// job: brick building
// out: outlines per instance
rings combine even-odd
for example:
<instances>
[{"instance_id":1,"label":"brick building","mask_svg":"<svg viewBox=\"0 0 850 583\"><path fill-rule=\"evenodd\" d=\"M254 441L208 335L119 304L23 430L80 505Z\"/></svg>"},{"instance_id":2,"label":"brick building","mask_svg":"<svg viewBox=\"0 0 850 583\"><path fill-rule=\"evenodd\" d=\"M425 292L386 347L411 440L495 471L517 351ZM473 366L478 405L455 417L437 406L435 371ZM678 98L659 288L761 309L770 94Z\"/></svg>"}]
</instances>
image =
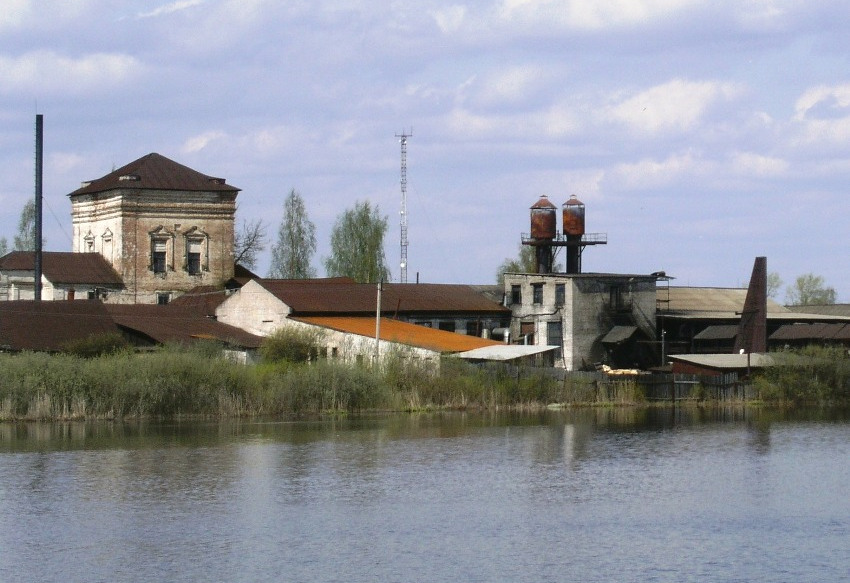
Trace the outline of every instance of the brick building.
<instances>
[{"instance_id":1,"label":"brick building","mask_svg":"<svg viewBox=\"0 0 850 583\"><path fill-rule=\"evenodd\" d=\"M117 272L125 286L125 292L110 297L108 301L119 303L166 303L188 290L203 285L220 285L234 276L234 230L236 199L239 189L226 183L225 179L205 175L155 153L151 153L95 180L87 182L70 194L73 231L73 253L100 253Z\"/></svg>"}]
</instances>

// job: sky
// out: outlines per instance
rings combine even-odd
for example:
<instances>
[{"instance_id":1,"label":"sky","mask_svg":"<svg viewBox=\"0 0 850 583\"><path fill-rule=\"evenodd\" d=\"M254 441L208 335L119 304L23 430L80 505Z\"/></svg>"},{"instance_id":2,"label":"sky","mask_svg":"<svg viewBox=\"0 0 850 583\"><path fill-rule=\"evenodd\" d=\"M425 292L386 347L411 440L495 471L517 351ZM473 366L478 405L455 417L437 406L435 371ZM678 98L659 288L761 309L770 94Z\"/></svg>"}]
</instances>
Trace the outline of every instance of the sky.
<instances>
[{"instance_id":1,"label":"sky","mask_svg":"<svg viewBox=\"0 0 850 583\"><path fill-rule=\"evenodd\" d=\"M407 144L408 282L495 284L498 265L519 252L521 235L529 231L529 208L544 194L559 207L574 194L586 205L586 232L607 234L607 245L587 247L582 259L583 272L642 274L665 270L674 285L733 287L747 284L755 257L762 255L786 287L802 274L815 273L836 290L839 301L850 302L850 203L846 194L850 186L850 4L842 0L458 0L180 0L176 1L4 0L0 9L0 235L13 240L22 207L34 192L35 115L44 115L44 232L47 250L71 251L70 191L146 154L156 152L240 188L236 226L259 219L267 226L268 246L254 271L265 276L289 191L298 190L316 227L318 247L314 263L321 275L335 220L358 201L370 201L388 220L385 253L394 281L400 277L401 133L412 134Z\"/></svg>"}]
</instances>

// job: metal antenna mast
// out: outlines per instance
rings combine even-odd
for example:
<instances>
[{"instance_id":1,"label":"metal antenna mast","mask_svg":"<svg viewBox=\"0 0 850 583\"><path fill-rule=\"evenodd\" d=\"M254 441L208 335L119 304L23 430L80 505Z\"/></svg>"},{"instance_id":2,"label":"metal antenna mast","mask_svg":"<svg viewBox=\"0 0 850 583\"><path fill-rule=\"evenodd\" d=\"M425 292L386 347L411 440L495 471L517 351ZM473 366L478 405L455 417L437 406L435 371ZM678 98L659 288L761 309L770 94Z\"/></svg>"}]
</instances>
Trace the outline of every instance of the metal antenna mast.
<instances>
[{"instance_id":1,"label":"metal antenna mast","mask_svg":"<svg viewBox=\"0 0 850 583\"><path fill-rule=\"evenodd\" d=\"M400 134L396 134L396 137L400 138L401 152L401 177L400 181L401 189L401 207L400 214L401 234L400 257L400 267L401 271L400 278L400 283L407 283L407 261L408 239L407 194L407 139L413 135L412 130L409 134L404 131Z\"/></svg>"}]
</instances>

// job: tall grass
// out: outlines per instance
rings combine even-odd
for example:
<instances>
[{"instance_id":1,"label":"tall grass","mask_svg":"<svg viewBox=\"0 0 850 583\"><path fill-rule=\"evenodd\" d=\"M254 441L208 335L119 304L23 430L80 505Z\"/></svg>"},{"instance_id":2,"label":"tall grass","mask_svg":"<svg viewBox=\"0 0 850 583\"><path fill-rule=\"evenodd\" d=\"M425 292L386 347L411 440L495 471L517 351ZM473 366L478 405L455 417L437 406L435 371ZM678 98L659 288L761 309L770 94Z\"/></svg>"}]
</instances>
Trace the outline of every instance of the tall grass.
<instances>
[{"instance_id":1,"label":"tall grass","mask_svg":"<svg viewBox=\"0 0 850 583\"><path fill-rule=\"evenodd\" d=\"M765 401L793 404L826 404L850 402L850 360L846 351L839 347L812 347L772 354L779 366L764 369L755 378L753 384L761 399Z\"/></svg>"},{"instance_id":2,"label":"tall grass","mask_svg":"<svg viewBox=\"0 0 850 583\"><path fill-rule=\"evenodd\" d=\"M550 371L499 366L475 366L449 358L437 365L403 350L388 356L378 369L316 358L312 351L300 351L293 357L269 359L258 365L240 365L224 357L219 345L200 345L192 347L168 346L145 354L122 351L91 356L92 351L83 351L85 356L70 354L49 355L36 353L0 354L0 420L173 417L186 415L211 417L261 415L291 416L369 410L411 411L445 409L541 408L553 404L636 403L643 399L635 383L603 384L581 377L556 378ZM300 361L307 354L308 362Z\"/></svg>"}]
</instances>

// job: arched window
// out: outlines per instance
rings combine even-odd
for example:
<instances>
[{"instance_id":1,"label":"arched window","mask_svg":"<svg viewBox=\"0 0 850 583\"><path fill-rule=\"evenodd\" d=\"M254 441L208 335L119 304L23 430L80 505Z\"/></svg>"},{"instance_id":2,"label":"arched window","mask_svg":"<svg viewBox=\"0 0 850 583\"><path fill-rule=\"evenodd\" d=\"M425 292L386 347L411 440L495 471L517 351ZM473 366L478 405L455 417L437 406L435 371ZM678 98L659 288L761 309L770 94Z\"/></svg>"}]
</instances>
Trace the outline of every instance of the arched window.
<instances>
[{"instance_id":1,"label":"arched window","mask_svg":"<svg viewBox=\"0 0 850 583\"><path fill-rule=\"evenodd\" d=\"M164 275L167 273L170 263L169 259L173 256L173 234L167 231L164 227L160 226L149 233L150 237L150 268L155 274Z\"/></svg>"},{"instance_id":2,"label":"arched window","mask_svg":"<svg viewBox=\"0 0 850 583\"><path fill-rule=\"evenodd\" d=\"M83 238L83 252L87 252L87 253L95 251L95 238L93 234L89 231Z\"/></svg>"},{"instance_id":3,"label":"arched window","mask_svg":"<svg viewBox=\"0 0 850 583\"><path fill-rule=\"evenodd\" d=\"M209 239L208 235L197 227L193 227L184 233L185 243L185 269L191 275L200 275L205 271L209 271Z\"/></svg>"}]
</instances>

